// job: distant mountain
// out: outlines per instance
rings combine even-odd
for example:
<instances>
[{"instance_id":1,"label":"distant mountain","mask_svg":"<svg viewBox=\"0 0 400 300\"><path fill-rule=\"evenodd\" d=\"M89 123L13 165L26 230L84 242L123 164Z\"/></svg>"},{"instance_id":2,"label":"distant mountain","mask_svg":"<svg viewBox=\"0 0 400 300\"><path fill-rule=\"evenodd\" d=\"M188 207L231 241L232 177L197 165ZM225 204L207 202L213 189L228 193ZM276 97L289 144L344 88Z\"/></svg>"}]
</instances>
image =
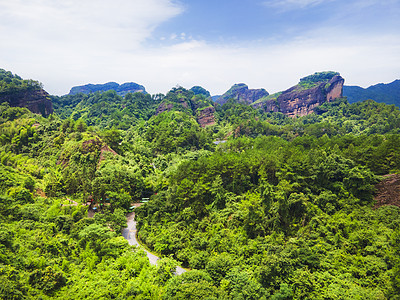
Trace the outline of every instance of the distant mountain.
<instances>
[{"instance_id":1,"label":"distant mountain","mask_svg":"<svg viewBox=\"0 0 400 300\"><path fill-rule=\"evenodd\" d=\"M114 82L110 82L103 84L89 84L81 86L76 86L70 89L69 95L74 95L80 93L87 94L97 92L104 92L110 90L116 91L118 95L123 96L129 93L141 92L147 94L145 87L136 83L130 82L119 85L118 83Z\"/></svg>"},{"instance_id":2,"label":"distant mountain","mask_svg":"<svg viewBox=\"0 0 400 300\"><path fill-rule=\"evenodd\" d=\"M222 96L220 95L213 95L215 96L211 96L211 97L213 101L214 102L215 102Z\"/></svg>"},{"instance_id":3,"label":"distant mountain","mask_svg":"<svg viewBox=\"0 0 400 300\"><path fill-rule=\"evenodd\" d=\"M389 104L394 104L400 107L400 80L396 80L388 84L384 84L382 83L371 86L365 89L358 86L344 86L343 91L343 95L347 97L348 101L351 103L371 99L377 102Z\"/></svg>"},{"instance_id":4,"label":"distant mountain","mask_svg":"<svg viewBox=\"0 0 400 300\"><path fill-rule=\"evenodd\" d=\"M254 102L263 97L265 97L269 95L269 93L264 89L263 88L259 89L249 89L247 85L243 83L233 85L226 93L216 99L216 102L222 105L228 101L230 99L235 99L239 101L240 102L244 102L248 104L250 104Z\"/></svg>"}]
</instances>

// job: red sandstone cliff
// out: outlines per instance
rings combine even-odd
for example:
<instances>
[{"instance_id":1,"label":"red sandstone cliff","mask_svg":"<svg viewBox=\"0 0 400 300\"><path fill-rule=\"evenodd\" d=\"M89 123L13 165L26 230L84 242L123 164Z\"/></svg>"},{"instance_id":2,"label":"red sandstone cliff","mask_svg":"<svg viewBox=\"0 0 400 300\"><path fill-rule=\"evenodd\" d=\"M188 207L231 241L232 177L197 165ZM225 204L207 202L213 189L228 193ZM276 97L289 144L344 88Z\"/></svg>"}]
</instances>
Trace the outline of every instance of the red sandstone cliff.
<instances>
[{"instance_id":1,"label":"red sandstone cliff","mask_svg":"<svg viewBox=\"0 0 400 300\"><path fill-rule=\"evenodd\" d=\"M212 106L211 106L204 108L204 109L197 112L197 121L201 126L202 127L210 126L215 124L215 118L214 113L215 115L215 108Z\"/></svg>"},{"instance_id":2,"label":"red sandstone cliff","mask_svg":"<svg viewBox=\"0 0 400 300\"><path fill-rule=\"evenodd\" d=\"M262 108L266 111L281 112L291 117L308 115L313 112L314 108L326 102L334 101L332 100L342 97L342 95L344 80L339 74L333 76L330 80L326 80L314 83L311 87L307 88L299 84L283 92L274 99L270 99L263 102L255 103L253 106L257 108Z\"/></svg>"},{"instance_id":3,"label":"red sandstone cliff","mask_svg":"<svg viewBox=\"0 0 400 300\"><path fill-rule=\"evenodd\" d=\"M10 106L17 107L26 107L34 113L41 114L44 116L48 116L49 114L53 113L53 106L50 97L48 93L42 89L36 89L32 90L28 89L26 90L10 93L0 95L0 102L9 102Z\"/></svg>"}]
</instances>

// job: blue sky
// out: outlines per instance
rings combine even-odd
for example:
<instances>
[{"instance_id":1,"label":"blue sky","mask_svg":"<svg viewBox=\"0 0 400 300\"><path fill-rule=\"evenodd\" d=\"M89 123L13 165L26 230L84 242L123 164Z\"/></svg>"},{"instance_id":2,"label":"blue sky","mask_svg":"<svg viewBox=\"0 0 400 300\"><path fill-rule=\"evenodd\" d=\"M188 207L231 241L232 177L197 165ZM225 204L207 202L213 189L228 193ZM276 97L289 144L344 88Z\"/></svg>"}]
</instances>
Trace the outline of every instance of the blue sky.
<instances>
[{"instance_id":1,"label":"blue sky","mask_svg":"<svg viewBox=\"0 0 400 300\"><path fill-rule=\"evenodd\" d=\"M286 89L297 83L300 78L317 71L332 70L340 72L348 85L367 86L381 82L388 83L400 77L400 0L208 0L67 0L0 0L0 67L14 72L25 78L41 80L49 93L61 95L67 93L72 86L93 83L134 81L145 86L150 93L165 93L174 86L179 85L189 88L195 85L201 85L213 94L221 94L235 83L244 82L251 88L265 88L271 93Z\"/></svg>"}]
</instances>

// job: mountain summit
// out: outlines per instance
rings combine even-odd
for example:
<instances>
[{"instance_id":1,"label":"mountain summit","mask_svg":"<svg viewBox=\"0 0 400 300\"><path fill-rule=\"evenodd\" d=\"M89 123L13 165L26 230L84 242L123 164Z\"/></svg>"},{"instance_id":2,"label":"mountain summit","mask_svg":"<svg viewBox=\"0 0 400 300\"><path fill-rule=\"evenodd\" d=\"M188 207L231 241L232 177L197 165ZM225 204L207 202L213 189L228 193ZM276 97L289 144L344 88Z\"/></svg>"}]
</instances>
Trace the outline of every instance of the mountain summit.
<instances>
[{"instance_id":1,"label":"mountain summit","mask_svg":"<svg viewBox=\"0 0 400 300\"><path fill-rule=\"evenodd\" d=\"M235 99L239 101L240 102L244 102L248 104L250 104L254 102L263 97L265 97L269 95L269 93L264 89L263 88L259 89L249 89L247 85L243 83L238 83L240 84L235 84L225 93L216 100L216 102L222 105L228 101L230 99Z\"/></svg>"},{"instance_id":2,"label":"mountain summit","mask_svg":"<svg viewBox=\"0 0 400 300\"><path fill-rule=\"evenodd\" d=\"M110 90L116 91L118 95L123 96L129 93L141 92L146 94L147 93L144 86L138 84L133 82L124 83L120 85L115 82L110 82L103 84L90 84L79 86L72 87L68 95L75 95L81 93L87 94L97 92L104 92Z\"/></svg>"},{"instance_id":3,"label":"mountain summit","mask_svg":"<svg viewBox=\"0 0 400 300\"><path fill-rule=\"evenodd\" d=\"M299 83L285 91L264 97L253 103L252 106L256 108L262 108L266 111L281 112L291 117L308 115L314 111L314 108L326 102L332 101L343 96L343 88L344 80L338 72L326 71L328 72L318 72L300 79Z\"/></svg>"}]
</instances>

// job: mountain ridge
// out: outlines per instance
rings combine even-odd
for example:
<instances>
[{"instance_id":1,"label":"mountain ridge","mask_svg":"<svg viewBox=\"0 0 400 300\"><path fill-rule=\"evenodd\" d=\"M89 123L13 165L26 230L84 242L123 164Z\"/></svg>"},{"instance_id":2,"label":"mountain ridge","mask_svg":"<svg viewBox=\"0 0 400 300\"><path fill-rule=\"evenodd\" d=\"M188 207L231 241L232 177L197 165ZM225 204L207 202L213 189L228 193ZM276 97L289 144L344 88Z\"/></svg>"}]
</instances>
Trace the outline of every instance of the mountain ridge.
<instances>
[{"instance_id":1,"label":"mountain ridge","mask_svg":"<svg viewBox=\"0 0 400 300\"><path fill-rule=\"evenodd\" d=\"M363 88L359 86L344 86L343 91L343 95L346 96L349 102L352 103L366 100L371 99L379 103L394 104L400 108L400 80L397 79L387 84L383 83L372 85L367 88Z\"/></svg>"},{"instance_id":2,"label":"mountain ridge","mask_svg":"<svg viewBox=\"0 0 400 300\"><path fill-rule=\"evenodd\" d=\"M129 93L141 92L146 94L147 93L144 86L133 82L128 82L121 84L114 82L110 82L103 84L88 84L79 86L75 86L70 89L69 95L75 95L81 93L87 94L97 92L105 92L111 90L116 91L118 95L123 96Z\"/></svg>"}]
</instances>

